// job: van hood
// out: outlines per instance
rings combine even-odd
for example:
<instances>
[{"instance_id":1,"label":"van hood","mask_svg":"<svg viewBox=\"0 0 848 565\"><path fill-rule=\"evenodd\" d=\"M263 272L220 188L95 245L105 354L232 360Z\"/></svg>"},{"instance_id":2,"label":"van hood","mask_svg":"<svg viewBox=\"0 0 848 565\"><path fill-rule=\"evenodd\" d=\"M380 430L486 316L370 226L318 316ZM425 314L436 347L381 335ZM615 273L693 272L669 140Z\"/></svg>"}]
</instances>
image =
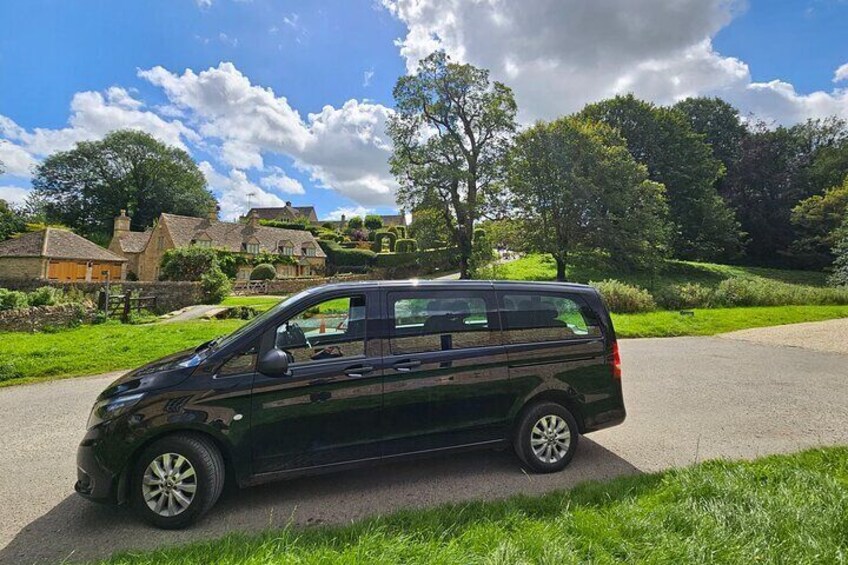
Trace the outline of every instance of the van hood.
<instances>
[{"instance_id":1,"label":"van hood","mask_svg":"<svg viewBox=\"0 0 848 565\"><path fill-rule=\"evenodd\" d=\"M196 357L203 357L193 348L172 354L147 364L127 373L116 380L99 395L98 399L103 399L127 392L144 392L163 388L179 384L191 375L198 363L194 361Z\"/></svg>"}]
</instances>

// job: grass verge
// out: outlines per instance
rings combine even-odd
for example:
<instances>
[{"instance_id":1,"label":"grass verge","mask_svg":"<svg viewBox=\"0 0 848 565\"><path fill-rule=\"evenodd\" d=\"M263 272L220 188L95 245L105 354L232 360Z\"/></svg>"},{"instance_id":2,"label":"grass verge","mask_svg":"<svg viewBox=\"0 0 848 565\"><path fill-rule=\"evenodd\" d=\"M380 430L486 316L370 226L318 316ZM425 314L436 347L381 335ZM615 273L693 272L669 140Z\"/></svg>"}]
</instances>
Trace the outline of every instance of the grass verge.
<instances>
[{"instance_id":1,"label":"grass verge","mask_svg":"<svg viewBox=\"0 0 848 565\"><path fill-rule=\"evenodd\" d=\"M277 304L287 297L284 296L262 295L257 296L230 296L226 298L221 302L221 306L231 307L236 306L248 306L253 308L258 312L264 312Z\"/></svg>"},{"instance_id":2,"label":"grass verge","mask_svg":"<svg viewBox=\"0 0 848 565\"><path fill-rule=\"evenodd\" d=\"M792 455L771 456L750 462L713 461L657 474L622 477L606 483L586 483L572 490L535 497L518 496L504 501L449 505L426 510L410 510L345 526L308 529L289 528L256 536L232 535L210 542L149 552L118 555L101 563L111 565L197 564L370 563L611 563L615 562L674 563L843 563L848 553L848 447L812 449Z\"/></svg>"},{"instance_id":3,"label":"grass verge","mask_svg":"<svg viewBox=\"0 0 848 565\"><path fill-rule=\"evenodd\" d=\"M658 311L635 314L612 314L617 337L622 338L692 336L704 336L744 329L832 319L848 317L848 306L776 306L772 307L748 307L701 309L692 310L693 316L683 316L677 311Z\"/></svg>"},{"instance_id":4,"label":"grass verge","mask_svg":"<svg viewBox=\"0 0 848 565\"><path fill-rule=\"evenodd\" d=\"M212 338L232 332L246 321L237 319L160 324L127 325L116 322L85 326L49 333L26 333L20 332L0 333L0 387L114 371L133 368L174 352L195 346ZM677 312L659 311L640 314L613 314L613 320L619 338L709 335L741 329L848 317L848 306L783 306L694 310L694 317L682 316Z\"/></svg>"}]
</instances>

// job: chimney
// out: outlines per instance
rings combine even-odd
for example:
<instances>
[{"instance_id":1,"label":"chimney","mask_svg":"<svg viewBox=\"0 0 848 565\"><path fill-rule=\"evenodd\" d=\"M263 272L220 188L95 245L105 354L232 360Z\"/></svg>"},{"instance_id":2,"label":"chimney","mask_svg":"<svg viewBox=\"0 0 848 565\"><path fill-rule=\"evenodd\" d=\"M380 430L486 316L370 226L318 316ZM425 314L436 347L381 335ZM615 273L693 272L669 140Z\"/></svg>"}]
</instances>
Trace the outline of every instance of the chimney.
<instances>
[{"instance_id":1,"label":"chimney","mask_svg":"<svg viewBox=\"0 0 848 565\"><path fill-rule=\"evenodd\" d=\"M345 214L341 214L341 224L344 225L346 221L346 216Z\"/></svg>"},{"instance_id":2,"label":"chimney","mask_svg":"<svg viewBox=\"0 0 848 565\"><path fill-rule=\"evenodd\" d=\"M247 219L247 224L249 228L256 229L259 225L259 217L256 211L252 209L249 213Z\"/></svg>"},{"instance_id":3,"label":"chimney","mask_svg":"<svg viewBox=\"0 0 848 565\"><path fill-rule=\"evenodd\" d=\"M131 219L126 214L126 209L120 209L120 215L114 218L114 234L116 235L121 232L126 232L130 231L130 223Z\"/></svg>"},{"instance_id":4,"label":"chimney","mask_svg":"<svg viewBox=\"0 0 848 565\"><path fill-rule=\"evenodd\" d=\"M210 207L207 217L210 221L213 221L218 220L218 215L220 208L220 206L216 203L215 205Z\"/></svg>"},{"instance_id":5,"label":"chimney","mask_svg":"<svg viewBox=\"0 0 848 565\"><path fill-rule=\"evenodd\" d=\"M292 202L290 201L286 201L285 204L286 207L292 207Z\"/></svg>"}]
</instances>

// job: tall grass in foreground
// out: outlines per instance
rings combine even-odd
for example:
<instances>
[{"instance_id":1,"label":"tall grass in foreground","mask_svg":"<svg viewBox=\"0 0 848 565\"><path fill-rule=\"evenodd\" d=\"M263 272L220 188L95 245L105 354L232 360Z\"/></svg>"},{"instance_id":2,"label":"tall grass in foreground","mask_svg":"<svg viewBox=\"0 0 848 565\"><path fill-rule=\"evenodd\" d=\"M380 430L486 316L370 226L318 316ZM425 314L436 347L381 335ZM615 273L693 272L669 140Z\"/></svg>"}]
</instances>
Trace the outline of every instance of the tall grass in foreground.
<instances>
[{"instance_id":1,"label":"tall grass in foreground","mask_svg":"<svg viewBox=\"0 0 848 565\"><path fill-rule=\"evenodd\" d=\"M848 447L811 450L792 455L766 457L752 462L707 462L693 467L656 474L620 478L607 483L588 483L571 490L538 497L516 497L505 501L444 506L429 510L409 511L334 528L306 529L291 528L258 536L231 535L218 541L146 553L126 554L104 562L113 565L180 564L375 563L552 563L844 563L848 558Z\"/></svg>"}]
</instances>

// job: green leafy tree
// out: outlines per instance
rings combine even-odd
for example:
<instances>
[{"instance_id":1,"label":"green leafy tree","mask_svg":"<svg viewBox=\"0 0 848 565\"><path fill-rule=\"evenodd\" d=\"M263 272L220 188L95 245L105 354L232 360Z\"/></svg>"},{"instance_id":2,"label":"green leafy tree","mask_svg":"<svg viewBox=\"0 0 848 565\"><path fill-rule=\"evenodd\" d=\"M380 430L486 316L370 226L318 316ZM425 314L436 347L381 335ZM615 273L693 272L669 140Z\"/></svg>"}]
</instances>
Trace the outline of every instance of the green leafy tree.
<instances>
[{"instance_id":1,"label":"green leafy tree","mask_svg":"<svg viewBox=\"0 0 848 565\"><path fill-rule=\"evenodd\" d=\"M415 210L409 229L410 236L416 240L420 249L431 249L445 247L449 245L453 239L451 227L448 223L448 218L452 218L449 211L432 207L423 207Z\"/></svg>"},{"instance_id":2,"label":"green leafy tree","mask_svg":"<svg viewBox=\"0 0 848 565\"><path fill-rule=\"evenodd\" d=\"M674 109L682 113L691 128L695 132L704 136L704 140L711 147L714 157L720 161L728 172L737 165L742 155L742 144L748 132L740 118L738 110L728 103L720 98L696 97L690 97L675 104Z\"/></svg>"},{"instance_id":3,"label":"green leafy tree","mask_svg":"<svg viewBox=\"0 0 848 565\"><path fill-rule=\"evenodd\" d=\"M690 259L713 259L735 255L739 250L740 230L733 211L717 192L715 184L723 172L723 167L701 135L693 131L683 114L673 109L658 107L627 94L587 106L581 113L581 117L606 124L618 130L625 139L630 152L635 159L646 166L650 180L665 185L671 221L674 225L672 248L675 256Z\"/></svg>"},{"instance_id":4,"label":"green leafy tree","mask_svg":"<svg viewBox=\"0 0 848 565\"><path fill-rule=\"evenodd\" d=\"M26 220L23 215L16 209L12 207L4 200L0 199L0 241L7 239L12 235L26 230Z\"/></svg>"},{"instance_id":5,"label":"green leafy tree","mask_svg":"<svg viewBox=\"0 0 848 565\"><path fill-rule=\"evenodd\" d=\"M848 215L846 215L842 224L837 233L837 242L834 248L834 256L833 271L829 279L829 283L834 286L848 286Z\"/></svg>"},{"instance_id":6,"label":"green leafy tree","mask_svg":"<svg viewBox=\"0 0 848 565\"><path fill-rule=\"evenodd\" d=\"M380 215L373 214L369 214L365 216L364 225L368 230L373 231L380 230L383 226L383 221Z\"/></svg>"},{"instance_id":7,"label":"green leafy tree","mask_svg":"<svg viewBox=\"0 0 848 565\"><path fill-rule=\"evenodd\" d=\"M548 123L539 123L521 133L517 138L510 156L509 179L513 205L523 216L525 248L551 254L557 265L557 280L566 280L569 254L579 250L604 249L617 261L651 264L665 252L669 233L666 220L667 210L663 186L649 180L646 167L635 161L621 136L608 126L575 117L567 117Z\"/></svg>"},{"instance_id":8,"label":"green leafy tree","mask_svg":"<svg viewBox=\"0 0 848 565\"><path fill-rule=\"evenodd\" d=\"M161 212L166 212L194 216L205 216L216 203L211 193L207 190L204 176L189 155L183 150L165 145L146 133L132 130L121 130L110 133L103 140L80 142L71 150L51 155L37 167L32 181L33 191L31 198L33 206L43 211L48 222L59 222L86 236L108 236L111 232L114 218L121 209L127 209L131 216L133 229L141 230L151 225Z\"/></svg>"},{"instance_id":9,"label":"green leafy tree","mask_svg":"<svg viewBox=\"0 0 848 565\"><path fill-rule=\"evenodd\" d=\"M359 230L363 228L363 219L359 216L354 216L349 219L347 223L347 227L352 230Z\"/></svg>"},{"instance_id":10,"label":"green leafy tree","mask_svg":"<svg viewBox=\"0 0 848 565\"><path fill-rule=\"evenodd\" d=\"M791 211L791 221L795 229L796 237L789 251L805 266L819 269L830 265L833 259L833 249L837 245L840 234L840 227L848 211L848 176L842 184L826 190L824 194L812 196L799 202Z\"/></svg>"},{"instance_id":11,"label":"green leafy tree","mask_svg":"<svg viewBox=\"0 0 848 565\"><path fill-rule=\"evenodd\" d=\"M489 193L495 190L504 178L504 156L509 139L515 130L517 107L511 90L500 82L490 82L488 71L470 65L451 62L444 52L435 52L421 62L416 74L401 77L393 90L397 110L389 122L388 131L395 145L389 164L400 185L397 199L401 208L413 210L434 199L444 203L445 222L451 231L451 239L459 247L460 277L468 278L472 251L473 231Z\"/></svg>"},{"instance_id":12,"label":"green leafy tree","mask_svg":"<svg viewBox=\"0 0 848 565\"><path fill-rule=\"evenodd\" d=\"M189 246L170 249L164 253L161 264L160 276L163 280L184 281L199 281L204 273L213 269L220 269L219 261L215 250L196 246Z\"/></svg>"}]
</instances>

